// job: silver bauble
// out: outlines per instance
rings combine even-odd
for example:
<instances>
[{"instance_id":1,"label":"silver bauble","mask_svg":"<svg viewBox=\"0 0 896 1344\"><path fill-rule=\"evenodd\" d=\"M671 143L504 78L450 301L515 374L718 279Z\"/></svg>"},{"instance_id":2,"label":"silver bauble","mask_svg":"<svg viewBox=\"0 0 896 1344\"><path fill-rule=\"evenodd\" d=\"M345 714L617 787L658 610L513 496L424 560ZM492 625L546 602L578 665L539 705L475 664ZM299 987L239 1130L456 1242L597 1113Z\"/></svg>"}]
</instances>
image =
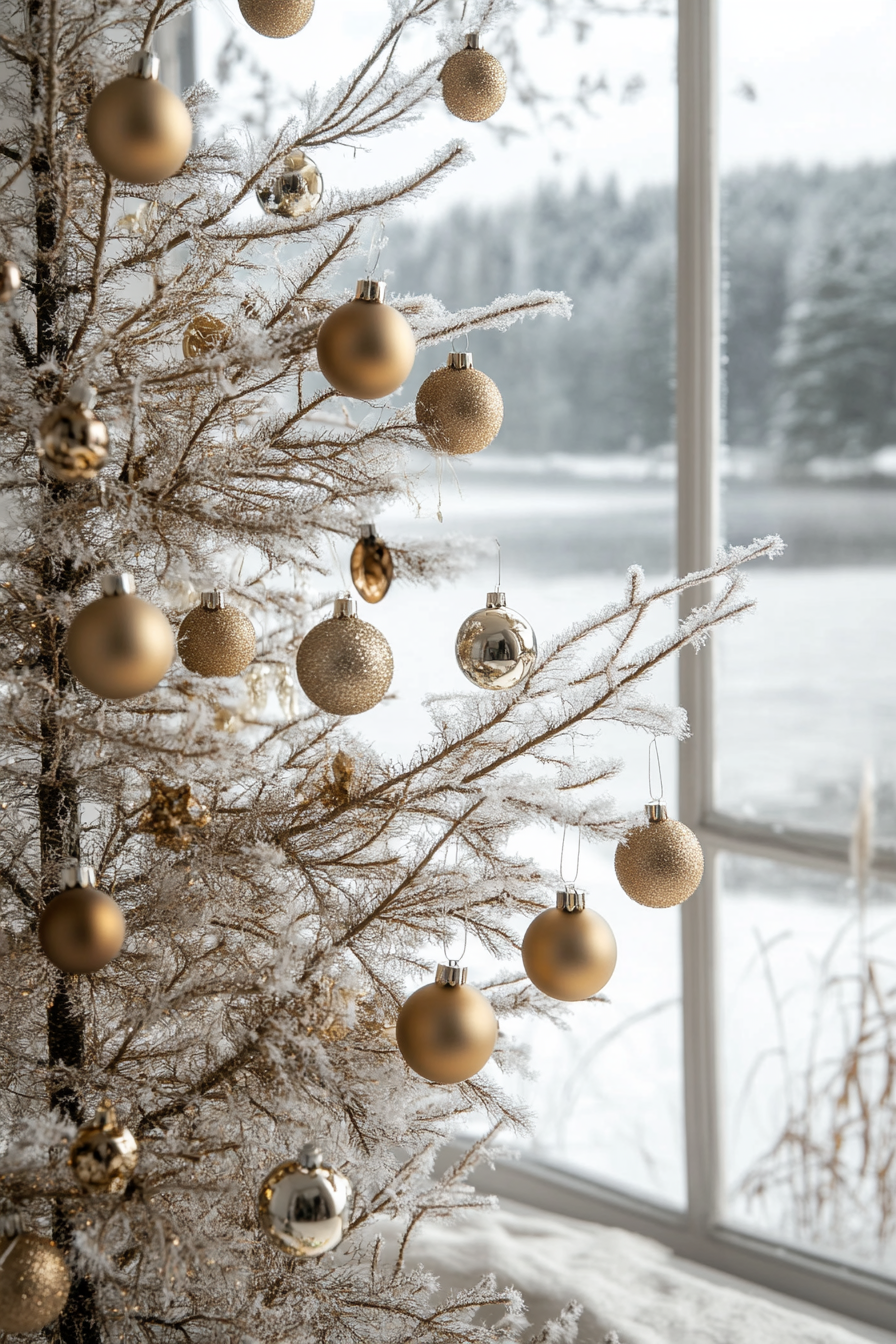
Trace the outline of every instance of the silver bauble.
<instances>
[{"instance_id":1,"label":"silver bauble","mask_svg":"<svg viewBox=\"0 0 896 1344\"><path fill-rule=\"evenodd\" d=\"M258 1217L263 1232L272 1245L288 1255L302 1259L317 1258L338 1246L348 1228L353 1200L353 1190L350 1182L341 1172L324 1164L321 1152L315 1145L306 1144L298 1160L281 1163L266 1176L258 1195Z\"/></svg>"},{"instance_id":2,"label":"silver bauble","mask_svg":"<svg viewBox=\"0 0 896 1344\"><path fill-rule=\"evenodd\" d=\"M256 197L261 208L268 214L288 218L298 218L313 211L320 204L323 190L323 179L317 164L300 149L285 156L279 174L270 181L256 188Z\"/></svg>"},{"instance_id":3,"label":"silver bauble","mask_svg":"<svg viewBox=\"0 0 896 1344\"><path fill-rule=\"evenodd\" d=\"M537 654L537 641L533 630L524 618L506 606L505 594L491 591L487 596L486 607L475 612L464 621L457 635L455 652L459 667L466 677L480 688L495 690L511 689L528 677L534 666Z\"/></svg>"}]
</instances>

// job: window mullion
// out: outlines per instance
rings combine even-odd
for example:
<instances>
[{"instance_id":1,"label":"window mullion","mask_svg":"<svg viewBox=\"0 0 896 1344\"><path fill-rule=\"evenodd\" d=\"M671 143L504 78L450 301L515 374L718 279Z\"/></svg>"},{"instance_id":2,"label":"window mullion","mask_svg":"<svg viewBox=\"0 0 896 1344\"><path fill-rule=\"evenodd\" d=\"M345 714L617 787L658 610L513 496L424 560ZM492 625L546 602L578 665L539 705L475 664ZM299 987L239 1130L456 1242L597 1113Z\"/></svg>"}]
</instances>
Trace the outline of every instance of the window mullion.
<instances>
[{"instance_id":1,"label":"window mullion","mask_svg":"<svg viewBox=\"0 0 896 1344\"><path fill-rule=\"evenodd\" d=\"M712 564L719 541L720 308L717 55L717 0L679 0L678 95L678 218L676 400L678 456L678 570L685 574ZM720 1203L720 1157L718 1111L716 1014L716 864L711 847L700 893L682 907L682 953L685 1115L689 1214L693 1231L704 1232L717 1222ZM679 816L699 833L701 819L713 809L712 653L685 650L679 662L679 693L693 732L679 754ZM710 592L687 594L687 605L708 600Z\"/></svg>"}]
</instances>

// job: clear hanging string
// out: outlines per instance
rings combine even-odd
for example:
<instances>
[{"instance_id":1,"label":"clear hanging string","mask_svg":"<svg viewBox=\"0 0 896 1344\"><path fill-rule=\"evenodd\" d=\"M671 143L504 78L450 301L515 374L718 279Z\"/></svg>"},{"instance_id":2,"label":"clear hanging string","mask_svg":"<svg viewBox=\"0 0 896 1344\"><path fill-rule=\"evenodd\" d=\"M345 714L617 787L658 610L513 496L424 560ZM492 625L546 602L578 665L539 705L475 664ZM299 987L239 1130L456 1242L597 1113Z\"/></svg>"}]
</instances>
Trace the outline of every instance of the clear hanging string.
<instances>
[{"instance_id":1,"label":"clear hanging string","mask_svg":"<svg viewBox=\"0 0 896 1344\"><path fill-rule=\"evenodd\" d=\"M663 802L664 790L661 761L658 746L658 738L654 736L648 748L648 786L651 803L659 803ZM659 788L659 794L654 793L653 774L653 765L655 759Z\"/></svg>"},{"instance_id":2,"label":"clear hanging string","mask_svg":"<svg viewBox=\"0 0 896 1344\"><path fill-rule=\"evenodd\" d=\"M449 949L447 931L442 942L446 962L450 964L458 964L462 963L467 951L469 930L468 923L468 897L464 902L462 918L463 922L464 937L462 950L458 958L452 958ZM460 837L455 834L455 846L454 865L457 869L459 862L459 853ZM450 912L446 911L446 918L450 918ZM447 870L447 853L446 855L446 872Z\"/></svg>"},{"instance_id":3,"label":"clear hanging string","mask_svg":"<svg viewBox=\"0 0 896 1344\"><path fill-rule=\"evenodd\" d=\"M501 546L499 541L497 538L493 538L497 549L497 580L496 591L501 592Z\"/></svg>"},{"instance_id":4,"label":"clear hanging string","mask_svg":"<svg viewBox=\"0 0 896 1344\"><path fill-rule=\"evenodd\" d=\"M378 228L374 231L368 252L367 265L367 279L376 279L376 273L379 268L383 251L388 241L385 232L385 221L381 215L378 222Z\"/></svg>"},{"instance_id":5,"label":"clear hanging string","mask_svg":"<svg viewBox=\"0 0 896 1344\"><path fill-rule=\"evenodd\" d=\"M461 333L456 333L452 340L452 351L455 353L461 353L455 349L455 348L462 336L464 341L464 352L468 354L470 349L469 330L468 328Z\"/></svg>"},{"instance_id":6,"label":"clear hanging string","mask_svg":"<svg viewBox=\"0 0 896 1344\"><path fill-rule=\"evenodd\" d=\"M560 870L560 880L566 889L574 888L578 878L581 858L581 828L577 828L577 842L575 871L571 879L564 876L565 844L568 826L564 822L561 843Z\"/></svg>"}]
</instances>

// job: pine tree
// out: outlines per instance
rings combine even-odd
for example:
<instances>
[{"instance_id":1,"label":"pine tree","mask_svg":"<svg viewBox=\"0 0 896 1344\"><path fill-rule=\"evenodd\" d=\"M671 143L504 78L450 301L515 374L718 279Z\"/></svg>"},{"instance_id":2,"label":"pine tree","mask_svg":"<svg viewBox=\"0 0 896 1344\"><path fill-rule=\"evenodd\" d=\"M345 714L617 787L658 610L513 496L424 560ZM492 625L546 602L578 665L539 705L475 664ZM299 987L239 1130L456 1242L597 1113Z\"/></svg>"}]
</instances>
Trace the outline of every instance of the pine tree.
<instances>
[{"instance_id":1,"label":"pine tree","mask_svg":"<svg viewBox=\"0 0 896 1344\"><path fill-rule=\"evenodd\" d=\"M620 602L547 642L527 684L511 692L462 695L433 704L433 735L407 763L382 759L346 721L322 713L293 689L295 647L315 620L313 585L326 585L329 542L355 538L360 522L409 492L408 449L427 447L409 411L387 409L355 426L316 372L315 337L322 318L345 299L334 272L360 254L366 221L401 207L466 158L460 141L442 148L412 177L374 191L330 190L316 212L288 222L247 207L289 150L360 142L399 125L437 92L440 63L462 40L446 0L393 0L387 32L368 59L329 94L307 93L300 117L263 142L198 138L182 172L128 206L129 188L102 173L83 138L90 101L185 0L6 0L2 7L4 173L0 186L3 249L22 267L22 291L1 313L2 572L2 974L3 1200L35 1231L55 1237L73 1274L67 1306L45 1337L69 1344L132 1341L498 1341L527 1333L520 1297L488 1277L445 1300L413 1259L413 1230L420 1220L481 1203L468 1179L489 1140L434 1177L435 1156L459 1119L477 1114L497 1126L525 1124L524 1112L500 1079L514 1068L513 1019L560 1011L524 981L517 956L521 917L544 905L550 882L506 846L530 822L577 825L590 840L617 839L631 822L599 790L617 766L571 752L571 734L587 719L613 719L653 733L682 734L681 712L653 704L641 686L657 664L749 607L737 565L776 549L773 539L722 556L713 570L648 592L633 569ZM78 686L66 662L66 631L108 570L132 572L139 594L165 608L175 626L200 589L224 584L262 632L258 658L244 680L194 677L177 662L159 688L133 700L101 701ZM431 953L465 909L471 938L507 962L485 987L503 1027L493 1067L459 1086L434 1087L408 1072L393 1042L394 1018L410 987L432 975ZM351 1229L336 1254L298 1264L259 1235L254 1202L265 1171L314 1139L356 1187ZM59 897L61 867L70 856L89 862L128 920L123 952L97 975L65 975L50 966L35 937L39 915ZM42 421L81 378L94 384L111 439L109 460L95 480L63 483L48 475L34 450ZM139 1167L122 1193L86 1195L67 1166L67 1144L106 1097L141 1143ZM465 331L507 327L522 317L567 312L563 295L533 292L454 314L430 296L397 299L423 350ZM717 592L660 642L638 643L644 613L713 575ZM450 545L396 550L396 602L404 585L453 570L457 553ZM182 333L203 312L228 327L225 347L184 359ZM407 72L397 62L402 34L439 23L430 60ZM199 86L186 99L195 118L212 95ZM570 1338L574 1312L540 1338Z\"/></svg>"}]
</instances>

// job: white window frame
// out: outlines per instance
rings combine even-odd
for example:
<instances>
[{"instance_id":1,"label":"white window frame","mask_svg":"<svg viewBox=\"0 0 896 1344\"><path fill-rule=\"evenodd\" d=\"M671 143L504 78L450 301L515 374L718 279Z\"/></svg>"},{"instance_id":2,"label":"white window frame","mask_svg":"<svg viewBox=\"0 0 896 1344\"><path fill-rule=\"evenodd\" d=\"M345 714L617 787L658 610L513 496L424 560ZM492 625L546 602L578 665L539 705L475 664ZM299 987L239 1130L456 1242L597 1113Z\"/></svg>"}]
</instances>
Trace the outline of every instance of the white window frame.
<instances>
[{"instance_id":1,"label":"white window frame","mask_svg":"<svg viewBox=\"0 0 896 1344\"><path fill-rule=\"evenodd\" d=\"M697 654L687 649L680 658L679 691L693 734L680 748L679 815L699 836L707 859L700 896L682 906L683 1058L687 1180L687 1211L672 1211L582 1177L575 1177L526 1160L477 1177L479 1187L556 1212L619 1226L654 1237L689 1259L885 1331L896 1329L896 1281L737 1230L725 1223L720 1119L717 953L718 865L724 851L848 874L848 839L743 821L721 813L716 806L713 691L714 658L711 646ZM683 574L712 564L719 545L720 342L721 314L719 207L718 0L678 0L678 216L677 311L678 569ZM896 880L896 857L878 852L872 868L879 877Z\"/></svg>"}]
</instances>

